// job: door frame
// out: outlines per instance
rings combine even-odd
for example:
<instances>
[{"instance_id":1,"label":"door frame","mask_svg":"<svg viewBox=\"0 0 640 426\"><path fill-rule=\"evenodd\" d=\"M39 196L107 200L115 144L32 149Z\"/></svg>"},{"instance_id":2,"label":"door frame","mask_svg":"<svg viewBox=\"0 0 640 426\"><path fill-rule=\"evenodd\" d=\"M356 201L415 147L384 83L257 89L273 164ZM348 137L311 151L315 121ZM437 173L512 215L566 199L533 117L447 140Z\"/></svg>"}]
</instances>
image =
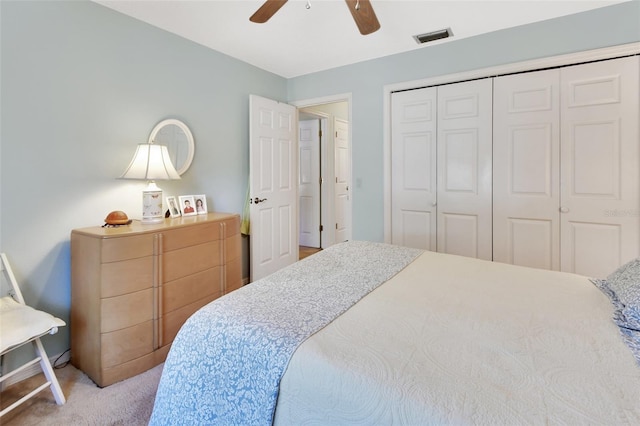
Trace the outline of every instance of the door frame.
<instances>
[{"instance_id":1,"label":"door frame","mask_svg":"<svg viewBox=\"0 0 640 426\"><path fill-rule=\"evenodd\" d=\"M334 201L335 193L334 185L329 185L326 177L328 172L334 175L335 165L334 146L333 142L327 144L326 141L334 138L325 138L321 148L321 176L326 178L321 190L322 220L325 231L330 230L329 224L335 223L335 205ZM350 178L352 179L353 173L352 138L352 131L353 127L352 122L352 93L339 94L294 101L288 101L289 104L295 106L298 110L328 104L343 102L347 102L349 129L348 133ZM321 232L321 248L327 248L335 243L335 232ZM353 228L353 193L351 193L351 217L350 223ZM318 111L313 113L323 118L328 118L328 116L324 116ZM352 181L348 185L353 188ZM353 229L351 230L351 235L353 235Z\"/></svg>"},{"instance_id":2,"label":"door frame","mask_svg":"<svg viewBox=\"0 0 640 426\"><path fill-rule=\"evenodd\" d=\"M391 108L391 96L393 92L446 84L515 73L533 71L548 68L615 58L625 56L640 54L640 42L635 42L622 45L573 53L513 63L447 75L390 84L383 87L383 173L384 179L383 183L384 211L384 242L391 243Z\"/></svg>"}]
</instances>

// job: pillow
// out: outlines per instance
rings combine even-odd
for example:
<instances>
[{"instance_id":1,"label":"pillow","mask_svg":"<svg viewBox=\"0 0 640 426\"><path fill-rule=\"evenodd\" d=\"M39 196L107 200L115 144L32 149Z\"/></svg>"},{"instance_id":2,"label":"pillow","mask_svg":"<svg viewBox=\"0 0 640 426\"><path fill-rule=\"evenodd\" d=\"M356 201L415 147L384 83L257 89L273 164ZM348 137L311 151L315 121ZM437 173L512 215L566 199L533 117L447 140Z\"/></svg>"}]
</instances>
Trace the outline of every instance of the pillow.
<instances>
[{"instance_id":1,"label":"pillow","mask_svg":"<svg viewBox=\"0 0 640 426\"><path fill-rule=\"evenodd\" d=\"M619 326L634 330L640 331L640 258L631 261L621 266L607 277L606 280L591 280L609 296L616 307L616 313L614 317Z\"/></svg>"}]
</instances>

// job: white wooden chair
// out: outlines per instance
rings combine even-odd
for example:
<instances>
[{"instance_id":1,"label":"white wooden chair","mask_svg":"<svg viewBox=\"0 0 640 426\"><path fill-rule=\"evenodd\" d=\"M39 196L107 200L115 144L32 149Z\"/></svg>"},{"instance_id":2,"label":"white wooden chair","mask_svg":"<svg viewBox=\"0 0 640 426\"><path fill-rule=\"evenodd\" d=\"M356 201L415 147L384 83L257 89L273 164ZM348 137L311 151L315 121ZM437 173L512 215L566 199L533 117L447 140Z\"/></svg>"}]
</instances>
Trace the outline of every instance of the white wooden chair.
<instances>
[{"instance_id":1,"label":"white wooden chair","mask_svg":"<svg viewBox=\"0 0 640 426\"><path fill-rule=\"evenodd\" d=\"M50 387L57 404L61 405L65 403L65 398L40 339L43 335L56 333L59 327L66 325L64 321L45 312L33 309L26 304L11 268L4 253L0 253L0 269L4 275L1 279L5 279L11 288L10 295L0 298L0 356L3 356L9 352L27 343L31 342L37 355L34 359L11 371L6 374L0 371L0 384L12 376L39 362L47 381L23 397L0 412L0 417L7 413L48 387Z\"/></svg>"}]
</instances>

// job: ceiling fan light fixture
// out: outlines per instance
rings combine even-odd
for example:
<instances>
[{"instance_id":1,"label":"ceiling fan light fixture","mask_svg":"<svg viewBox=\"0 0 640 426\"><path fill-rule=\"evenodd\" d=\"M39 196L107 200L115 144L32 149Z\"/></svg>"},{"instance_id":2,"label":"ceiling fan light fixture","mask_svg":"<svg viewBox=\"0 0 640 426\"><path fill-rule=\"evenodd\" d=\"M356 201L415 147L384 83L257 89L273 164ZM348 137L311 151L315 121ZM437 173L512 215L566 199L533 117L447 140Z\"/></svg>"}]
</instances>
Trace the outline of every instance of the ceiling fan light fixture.
<instances>
[{"instance_id":1,"label":"ceiling fan light fixture","mask_svg":"<svg viewBox=\"0 0 640 426\"><path fill-rule=\"evenodd\" d=\"M447 28L440 30L431 32L413 36L417 43L421 44L433 41L450 37L453 35L451 28Z\"/></svg>"}]
</instances>

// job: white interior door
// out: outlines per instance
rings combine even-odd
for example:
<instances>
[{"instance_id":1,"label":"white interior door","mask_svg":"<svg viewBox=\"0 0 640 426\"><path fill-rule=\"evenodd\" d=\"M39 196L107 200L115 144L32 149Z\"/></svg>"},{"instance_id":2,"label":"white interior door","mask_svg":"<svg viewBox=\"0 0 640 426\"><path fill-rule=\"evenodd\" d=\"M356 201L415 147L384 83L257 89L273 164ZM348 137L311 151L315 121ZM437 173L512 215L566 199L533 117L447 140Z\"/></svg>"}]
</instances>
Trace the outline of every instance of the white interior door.
<instances>
[{"instance_id":1,"label":"white interior door","mask_svg":"<svg viewBox=\"0 0 640 426\"><path fill-rule=\"evenodd\" d=\"M351 166L349 142L349 123L345 120L334 117L335 145L335 206L336 208L335 243L346 241L351 239L352 230L351 221L351 199L350 195L351 175Z\"/></svg>"},{"instance_id":2,"label":"white interior door","mask_svg":"<svg viewBox=\"0 0 640 426\"><path fill-rule=\"evenodd\" d=\"M437 90L433 87L394 93L391 100L391 124L391 243L411 247L436 251L436 134Z\"/></svg>"},{"instance_id":3,"label":"white interior door","mask_svg":"<svg viewBox=\"0 0 640 426\"><path fill-rule=\"evenodd\" d=\"M321 205L320 186L320 119L315 119L299 121L299 132L299 212L300 216L299 231L299 244L303 246L320 248L320 211Z\"/></svg>"},{"instance_id":4,"label":"white interior door","mask_svg":"<svg viewBox=\"0 0 640 426\"><path fill-rule=\"evenodd\" d=\"M562 140L561 157L561 267L563 271L598 277L604 277L625 262L639 255L640 209L639 99L640 57L625 58L561 68L562 118L561 136Z\"/></svg>"},{"instance_id":5,"label":"white interior door","mask_svg":"<svg viewBox=\"0 0 640 426\"><path fill-rule=\"evenodd\" d=\"M297 172L298 168L297 129L297 109L290 105L257 96L250 95L250 217L251 225L250 246L251 282L259 279L297 261L298 257L298 249Z\"/></svg>"},{"instance_id":6,"label":"white interior door","mask_svg":"<svg viewBox=\"0 0 640 426\"><path fill-rule=\"evenodd\" d=\"M492 254L492 80L487 78L479 80L440 86L437 90L438 109L437 119L437 251L446 253L491 260Z\"/></svg>"},{"instance_id":7,"label":"white interior door","mask_svg":"<svg viewBox=\"0 0 640 426\"><path fill-rule=\"evenodd\" d=\"M553 270L560 270L560 120L559 69L541 71L494 78L494 135L493 204L494 260L511 264Z\"/></svg>"}]
</instances>

